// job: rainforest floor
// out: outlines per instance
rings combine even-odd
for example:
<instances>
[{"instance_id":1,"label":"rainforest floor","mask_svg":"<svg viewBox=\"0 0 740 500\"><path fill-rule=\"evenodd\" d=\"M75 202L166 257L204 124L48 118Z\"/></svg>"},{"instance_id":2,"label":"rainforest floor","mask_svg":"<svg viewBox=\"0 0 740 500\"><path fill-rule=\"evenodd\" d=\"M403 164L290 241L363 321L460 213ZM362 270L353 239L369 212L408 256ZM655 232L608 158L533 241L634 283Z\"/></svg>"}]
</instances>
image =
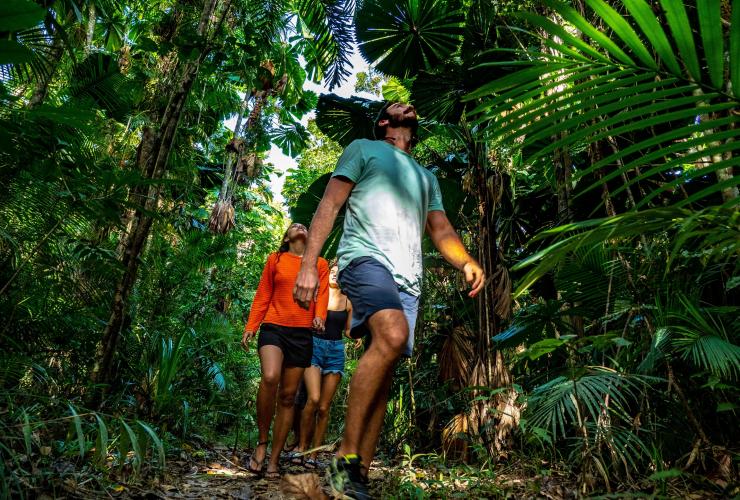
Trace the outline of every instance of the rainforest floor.
<instances>
[{"instance_id":1,"label":"rainforest floor","mask_svg":"<svg viewBox=\"0 0 740 500\"><path fill-rule=\"evenodd\" d=\"M282 460L282 478L269 480L246 469L251 449L235 452L228 446L222 445L194 448L184 444L178 456L169 459L164 470L157 470L154 464L144 464L136 475L131 468L108 468L107 472L88 468L76 469L72 463L56 462L49 465L49 470L39 471L48 478L27 491L27 496L44 500L62 498L86 498L155 499L159 498L268 499L331 499L325 468L331 457L331 452L319 453L319 462L325 466L314 470ZM728 498L738 494L738 490L718 489L717 484L707 481L668 480L660 483L643 481L627 485L610 485L610 491L582 495L577 475L535 459L519 458L495 465L490 469L462 464L446 464L438 458L419 455L391 464L374 462L370 476L370 492L373 498L511 498L534 499L617 498L683 498L687 499Z\"/></svg>"}]
</instances>

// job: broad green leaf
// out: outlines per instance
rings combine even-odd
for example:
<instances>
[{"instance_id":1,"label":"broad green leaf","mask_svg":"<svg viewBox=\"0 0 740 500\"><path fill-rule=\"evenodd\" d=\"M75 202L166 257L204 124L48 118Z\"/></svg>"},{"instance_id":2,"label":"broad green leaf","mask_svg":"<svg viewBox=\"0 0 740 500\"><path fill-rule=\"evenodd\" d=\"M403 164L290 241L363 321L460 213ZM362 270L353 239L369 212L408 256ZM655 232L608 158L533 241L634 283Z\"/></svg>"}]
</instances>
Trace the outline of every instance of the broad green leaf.
<instances>
[{"instance_id":1,"label":"broad green leaf","mask_svg":"<svg viewBox=\"0 0 740 500\"><path fill-rule=\"evenodd\" d=\"M72 405L68 403L68 407L72 415L73 423L75 428L78 441L80 459L84 458L86 450L85 438L80 417L75 409Z\"/></svg>"},{"instance_id":2,"label":"broad green leaf","mask_svg":"<svg viewBox=\"0 0 740 500\"><path fill-rule=\"evenodd\" d=\"M27 413L24 409L22 412L23 416L23 424L22 428L25 447L27 459L30 461L31 460L32 446L32 435L30 423L29 418Z\"/></svg>"},{"instance_id":3,"label":"broad green leaf","mask_svg":"<svg viewBox=\"0 0 740 500\"><path fill-rule=\"evenodd\" d=\"M638 36L626 20L615 10L603 0L586 0L587 4L613 29L615 34L621 38L630 48L645 66L651 69L658 69L658 66Z\"/></svg>"},{"instance_id":4,"label":"broad green leaf","mask_svg":"<svg viewBox=\"0 0 740 500\"><path fill-rule=\"evenodd\" d=\"M736 98L740 98L740 0L733 0L732 5L732 10L730 24L731 24L730 31L730 79L732 86L732 91Z\"/></svg>"},{"instance_id":5,"label":"broad green leaf","mask_svg":"<svg viewBox=\"0 0 740 500\"><path fill-rule=\"evenodd\" d=\"M46 14L46 10L31 0L5 0L0 3L0 32L15 32L32 27L40 23ZM0 48L0 53L4 52L1 46Z\"/></svg>"},{"instance_id":6,"label":"broad green leaf","mask_svg":"<svg viewBox=\"0 0 740 500\"><path fill-rule=\"evenodd\" d=\"M0 40L0 65L12 64L10 65L23 64L32 61L34 56L31 50L14 40Z\"/></svg>"},{"instance_id":7,"label":"broad green leaf","mask_svg":"<svg viewBox=\"0 0 740 500\"><path fill-rule=\"evenodd\" d=\"M98 435L96 441L96 455L97 459L100 464L105 464L107 458L109 437L108 430L106 425L101 417L96 412L95 417L98 424Z\"/></svg>"},{"instance_id":8,"label":"broad green leaf","mask_svg":"<svg viewBox=\"0 0 740 500\"><path fill-rule=\"evenodd\" d=\"M662 471L658 471L652 474L648 478L648 480L659 481L676 477L679 477L683 475L682 471L678 469L669 469Z\"/></svg>"},{"instance_id":9,"label":"broad green leaf","mask_svg":"<svg viewBox=\"0 0 740 500\"><path fill-rule=\"evenodd\" d=\"M660 0L664 10L675 41L682 59L694 81L701 82L701 73L698 58L694 41L693 31L689 23L688 17L682 0Z\"/></svg>"},{"instance_id":10,"label":"broad green leaf","mask_svg":"<svg viewBox=\"0 0 740 500\"><path fill-rule=\"evenodd\" d=\"M715 89L722 90L724 86L724 60L723 29L721 17L721 4L720 0L697 0L698 16L705 57L711 82Z\"/></svg>"},{"instance_id":11,"label":"broad green leaf","mask_svg":"<svg viewBox=\"0 0 740 500\"><path fill-rule=\"evenodd\" d=\"M138 437L132 428L122 419L119 419L128 437L128 441L131 445L132 450L134 453L133 464L134 470L137 474L140 470L141 464L144 458ZM124 460L126 456L122 456L120 460Z\"/></svg>"},{"instance_id":12,"label":"broad green leaf","mask_svg":"<svg viewBox=\"0 0 740 500\"><path fill-rule=\"evenodd\" d=\"M672 74L679 76L682 72L669 41L651 8L644 0L623 0L624 4L632 15L652 45L654 49L666 65Z\"/></svg>"},{"instance_id":13,"label":"broad green leaf","mask_svg":"<svg viewBox=\"0 0 740 500\"><path fill-rule=\"evenodd\" d=\"M733 411L737 409L740 408L737 404L730 402L722 402L717 404L716 412Z\"/></svg>"},{"instance_id":14,"label":"broad green leaf","mask_svg":"<svg viewBox=\"0 0 740 500\"><path fill-rule=\"evenodd\" d=\"M150 437L157 450L159 462L160 469L164 469L165 465L165 455L163 443L151 427L140 421L136 421L146 432Z\"/></svg>"}]
</instances>

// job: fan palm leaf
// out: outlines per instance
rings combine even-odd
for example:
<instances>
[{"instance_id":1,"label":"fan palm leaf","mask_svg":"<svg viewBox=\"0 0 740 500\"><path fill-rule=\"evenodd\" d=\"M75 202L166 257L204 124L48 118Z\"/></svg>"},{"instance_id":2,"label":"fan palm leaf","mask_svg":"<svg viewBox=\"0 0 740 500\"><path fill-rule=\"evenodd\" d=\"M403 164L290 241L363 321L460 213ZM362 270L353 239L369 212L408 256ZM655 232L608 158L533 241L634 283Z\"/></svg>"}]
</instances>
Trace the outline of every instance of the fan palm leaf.
<instances>
[{"instance_id":1,"label":"fan palm leaf","mask_svg":"<svg viewBox=\"0 0 740 500\"><path fill-rule=\"evenodd\" d=\"M375 63L375 68L384 73L402 78L414 74L420 70L430 70L443 61L447 59L457 50L463 36L463 12L457 9L455 3L444 0L404 0L400 2L392 0L367 0L359 6L356 16L356 26L360 52L367 61Z\"/></svg>"}]
</instances>

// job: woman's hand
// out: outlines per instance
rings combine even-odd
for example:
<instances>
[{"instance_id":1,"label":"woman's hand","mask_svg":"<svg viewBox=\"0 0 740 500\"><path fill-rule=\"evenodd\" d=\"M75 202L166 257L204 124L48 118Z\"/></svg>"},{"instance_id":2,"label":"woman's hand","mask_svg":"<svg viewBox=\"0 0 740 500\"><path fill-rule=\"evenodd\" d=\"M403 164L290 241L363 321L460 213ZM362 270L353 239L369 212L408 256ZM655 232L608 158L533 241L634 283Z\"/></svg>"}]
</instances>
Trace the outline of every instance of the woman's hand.
<instances>
[{"instance_id":1,"label":"woman's hand","mask_svg":"<svg viewBox=\"0 0 740 500\"><path fill-rule=\"evenodd\" d=\"M355 349L359 349L362 345L362 338L356 338L354 342L354 347Z\"/></svg>"},{"instance_id":2,"label":"woman's hand","mask_svg":"<svg viewBox=\"0 0 740 500\"><path fill-rule=\"evenodd\" d=\"M241 344L245 352L249 352L249 343L251 339L255 336L255 332L245 329L242 339Z\"/></svg>"},{"instance_id":3,"label":"woman's hand","mask_svg":"<svg viewBox=\"0 0 740 500\"><path fill-rule=\"evenodd\" d=\"M312 325L313 329L317 331L322 332L325 330L324 321L321 317L314 317Z\"/></svg>"}]
</instances>

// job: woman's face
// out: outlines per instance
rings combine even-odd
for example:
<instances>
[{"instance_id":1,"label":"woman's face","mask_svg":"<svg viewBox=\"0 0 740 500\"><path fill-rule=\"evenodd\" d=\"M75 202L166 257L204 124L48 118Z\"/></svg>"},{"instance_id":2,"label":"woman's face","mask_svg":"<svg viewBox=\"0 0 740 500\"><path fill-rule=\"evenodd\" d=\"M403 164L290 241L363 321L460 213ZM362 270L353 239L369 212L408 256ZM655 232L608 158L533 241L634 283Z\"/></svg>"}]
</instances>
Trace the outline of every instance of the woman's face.
<instances>
[{"instance_id":1,"label":"woman's face","mask_svg":"<svg viewBox=\"0 0 740 500\"><path fill-rule=\"evenodd\" d=\"M285 241L289 242L301 238L305 240L307 236L307 230L305 226L299 223L295 223L290 226L287 233Z\"/></svg>"},{"instance_id":2,"label":"woman's face","mask_svg":"<svg viewBox=\"0 0 740 500\"><path fill-rule=\"evenodd\" d=\"M333 285L335 285L339 282L337 282L338 272L338 266L334 266L330 268L329 279L329 283Z\"/></svg>"}]
</instances>

